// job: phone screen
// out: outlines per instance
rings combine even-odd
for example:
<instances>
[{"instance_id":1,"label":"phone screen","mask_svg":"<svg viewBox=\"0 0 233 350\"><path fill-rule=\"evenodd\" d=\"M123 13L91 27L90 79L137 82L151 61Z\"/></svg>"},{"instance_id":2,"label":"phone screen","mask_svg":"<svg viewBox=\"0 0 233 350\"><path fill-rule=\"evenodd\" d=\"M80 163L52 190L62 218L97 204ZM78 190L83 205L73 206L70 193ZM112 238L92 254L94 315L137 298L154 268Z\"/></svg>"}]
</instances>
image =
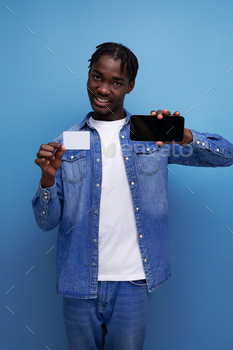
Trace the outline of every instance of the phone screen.
<instances>
[{"instance_id":1,"label":"phone screen","mask_svg":"<svg viewBox=\"0 0 233 350\"><path fill-rule=\"evenodd\" d=\"M155 116L147 115L132 115L130 119L130 139L134 141L167 141L167 142L171 141L180 142L183 140L184 128L184 118L181 116L178 117L174 116L166 116L162 118L164 119L159 119Z\"/></svg>"}]
</instances>

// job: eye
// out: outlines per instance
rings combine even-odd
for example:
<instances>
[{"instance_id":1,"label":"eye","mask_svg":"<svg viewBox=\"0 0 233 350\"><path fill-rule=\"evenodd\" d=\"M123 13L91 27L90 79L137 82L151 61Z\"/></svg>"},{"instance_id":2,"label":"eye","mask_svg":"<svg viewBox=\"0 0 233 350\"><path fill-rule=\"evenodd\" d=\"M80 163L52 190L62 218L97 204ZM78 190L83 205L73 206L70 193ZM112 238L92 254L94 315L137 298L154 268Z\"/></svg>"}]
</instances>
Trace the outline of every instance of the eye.
<instances>
[{"instance_id":1,"label":"eye","mask_svg":"<svg viewBox=\"0 0 233 350\"><path fill-rule=\"evenodd\" d=\"M117 86L121 86L121 83L120 83L116 81L113 83Z\"/></svg>"},{"instance_id":2,"label":"eye","mask_svg":"<svg viewBox=\"0 0 233 350\"><path fill-rule=\"evenodd\" d=\"M100 77L96 75L93 75L94 79L96 80L100 80Z\"/></svg>"}]
</instances>

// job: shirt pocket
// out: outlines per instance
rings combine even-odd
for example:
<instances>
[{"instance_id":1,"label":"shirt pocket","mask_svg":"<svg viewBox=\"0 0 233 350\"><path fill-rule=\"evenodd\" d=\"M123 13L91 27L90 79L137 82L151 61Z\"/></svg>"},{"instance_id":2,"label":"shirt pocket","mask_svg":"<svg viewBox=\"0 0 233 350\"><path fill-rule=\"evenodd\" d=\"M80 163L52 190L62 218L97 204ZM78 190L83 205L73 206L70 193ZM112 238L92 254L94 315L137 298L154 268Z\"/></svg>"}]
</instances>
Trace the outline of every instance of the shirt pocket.
<instances>
[{"instance_id":1,"label":"shirt pocket","mask_svg":"<svg viewBox=\"0 0 233 350\"><path fill-rule=\"evenodd\" d=\"M139 173L147 175L153 175L159 170L161 166L160 161L160 155L158 150L158 146L154 144L149 145L145 144L138 144L134 145L134 154L136 158Z\"/></svg>"},{"instance_id":2,"label":"shirt pocket","mask_svg":"<svg viewBox=\"0 0 233 350\"><path fill-rule=\"evenodd\" d=\"M71 183L76 183L83 179L86 175L86 152L85 150L81 150L79 151L67 151L63 154L62 159L62 180Z\"/></svg>"}]
</instances>

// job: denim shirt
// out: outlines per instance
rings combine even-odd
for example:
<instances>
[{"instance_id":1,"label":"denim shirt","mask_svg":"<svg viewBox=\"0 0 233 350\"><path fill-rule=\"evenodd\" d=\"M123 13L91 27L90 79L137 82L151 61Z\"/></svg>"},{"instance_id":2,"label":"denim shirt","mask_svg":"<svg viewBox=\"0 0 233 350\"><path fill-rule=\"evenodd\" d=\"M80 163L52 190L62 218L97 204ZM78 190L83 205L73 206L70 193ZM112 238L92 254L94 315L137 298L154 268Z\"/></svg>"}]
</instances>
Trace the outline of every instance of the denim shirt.
<instances>
[{"instance_id":1,"label":"denim shirt","mask_svg":"<svg viewBox=\"0 0 233 350\"><path fill-rule=\"evenodd\" d=\"M61 168L57 171L55 184L51 187L43 189L40 185L32 201L36 221L39 227L45 231L53 230L60 222L58 233L56 257L56 278L57 294L73 298L88 299L97 297L98 273L98 250L99 216L102 176L102 163L101 142L98 132L89 124L89 117L95 112L89 112L83 121L72 127L70 131L90 131L90 150L68 150L63 154ZM233 163L233 145L222 137L215 134L201 133L191 130L194 140L187 146L172 144L159 148L155 142L130 141L129 121L131 114L126 111L126 122L122 127L119 134L122 155L132 198L137 230L137 236L140 251L147 282L148 293L152 291L166 281L171 276L168 228L168 196L167 191L168 165L173 163L178 164L209 167L228 166ZM63 138L61 134L55 141L63 144Z\"/></svg>"}]
</instances>

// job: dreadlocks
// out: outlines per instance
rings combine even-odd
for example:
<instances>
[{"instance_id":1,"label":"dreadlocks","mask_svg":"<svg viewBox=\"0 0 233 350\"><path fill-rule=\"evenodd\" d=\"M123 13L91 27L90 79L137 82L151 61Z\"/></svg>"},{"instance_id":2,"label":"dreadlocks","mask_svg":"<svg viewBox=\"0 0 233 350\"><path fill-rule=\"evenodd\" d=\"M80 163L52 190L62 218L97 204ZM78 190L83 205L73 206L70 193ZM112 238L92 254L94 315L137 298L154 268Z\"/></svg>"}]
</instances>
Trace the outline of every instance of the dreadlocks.
<instances>
[{"instance_id":1,"label":"dreadlocks","mask_svg":"<svg viewBox=\"0 0 233 350\"><path fill-rule=\"evenodd\" d=\"M123 73L125 65L127 63L126 67L130 78L128 82L134 81L136 77L138 68L139 67L137 58L136 57L129 49L121 44L116 43L112 42L107 42L96 46L97 50L93 53L92 57L87 61L90 61L90 64L88 68L92 69L91 68L94 62L98 62L97 61L101 55L106 54L112 57L114 60L121 59L121 69Z\"/></svg>"}]
</instances>

